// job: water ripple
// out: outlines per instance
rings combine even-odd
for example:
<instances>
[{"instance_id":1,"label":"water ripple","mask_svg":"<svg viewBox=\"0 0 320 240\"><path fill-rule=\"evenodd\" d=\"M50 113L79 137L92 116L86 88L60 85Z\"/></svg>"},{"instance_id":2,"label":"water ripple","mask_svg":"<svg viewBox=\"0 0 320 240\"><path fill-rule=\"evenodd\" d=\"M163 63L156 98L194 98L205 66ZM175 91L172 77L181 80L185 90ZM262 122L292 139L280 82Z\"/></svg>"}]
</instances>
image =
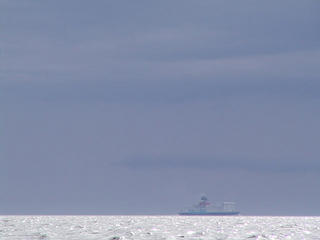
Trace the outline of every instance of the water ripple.
<instances>
[{"instance_id":1,"label":"water ripple","mask_svg":"<svg viewBox=\"0 0 320 240\"><path fill-rule=\"evenodd\" d=\"M241 216L233 217L216 217L160 216L0 216L0 239L3 240L105 240L142 240L146 239L163 240L200 240L279 240L285 239L296 240L320 240L320 217L245 217Z\"/></svg>"}]
</instances>

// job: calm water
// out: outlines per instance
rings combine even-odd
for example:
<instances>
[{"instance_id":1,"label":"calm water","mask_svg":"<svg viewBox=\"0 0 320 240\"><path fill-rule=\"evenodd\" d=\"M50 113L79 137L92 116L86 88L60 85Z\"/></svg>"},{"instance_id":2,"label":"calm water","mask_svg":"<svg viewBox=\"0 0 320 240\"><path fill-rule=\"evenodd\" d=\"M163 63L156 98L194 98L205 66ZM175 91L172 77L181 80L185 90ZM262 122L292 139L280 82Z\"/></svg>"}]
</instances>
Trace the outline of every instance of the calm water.
<instances>
[{"instance_id":1,"label":"calm water","mask_svg":"<svg viewBox=\"0 0 320 240\"><path fill-rule=\"evenodd\" d=\"M63 239L82 240L133 239L197 239L236 240L245 239L249 240L260 239L295 239L299 240L306 239L320 239L320 217L245 217L241 216L233 217L199 217L177 216L0 216L0 240L24 240L45 239L58 240Z\"/></svg>"}]
</instances>

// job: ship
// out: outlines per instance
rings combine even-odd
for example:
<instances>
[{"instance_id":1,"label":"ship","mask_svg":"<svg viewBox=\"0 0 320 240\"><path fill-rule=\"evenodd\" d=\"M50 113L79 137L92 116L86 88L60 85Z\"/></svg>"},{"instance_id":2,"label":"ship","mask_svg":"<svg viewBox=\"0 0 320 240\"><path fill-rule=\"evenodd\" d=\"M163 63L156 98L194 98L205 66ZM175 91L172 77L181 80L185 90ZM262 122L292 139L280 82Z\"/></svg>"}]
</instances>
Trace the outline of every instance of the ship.
<instances>
[{"instance_id":1,"label":"ship","mask_svg":"<svg viewBox=\"0 0 320 240\"><path fill-rule=\"evenodd\" d=\"M207 198L204 194L204 196L202 196L199 203L188 209L180 211L178 215L197 216L227 216L238 215L241 213L240 212L236 210L234 202L211 203L210 203Z\"/></svg>"}]
</instances>

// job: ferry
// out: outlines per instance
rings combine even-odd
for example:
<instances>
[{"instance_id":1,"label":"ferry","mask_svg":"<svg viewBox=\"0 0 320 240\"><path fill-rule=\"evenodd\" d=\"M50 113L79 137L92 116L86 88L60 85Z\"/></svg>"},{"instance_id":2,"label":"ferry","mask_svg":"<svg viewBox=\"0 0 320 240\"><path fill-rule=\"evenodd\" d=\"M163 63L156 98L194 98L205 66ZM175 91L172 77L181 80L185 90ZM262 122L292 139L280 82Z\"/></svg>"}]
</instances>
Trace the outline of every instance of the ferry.
<instances>
[{"instance_id":1,"label":"ferry","mask_svg":"<svg viewBox=\"0 0 320 240\"><path fill-rule=\"evenodd\" d=\"M234 202L229 202L215 203L211 204L206 196L202 196L200 202L192 207L186 210L179 211L179 215L196 216L227 216L238 215L241 213L238 211L236 211L235 204Z\"/></svg>"}]
</instances>

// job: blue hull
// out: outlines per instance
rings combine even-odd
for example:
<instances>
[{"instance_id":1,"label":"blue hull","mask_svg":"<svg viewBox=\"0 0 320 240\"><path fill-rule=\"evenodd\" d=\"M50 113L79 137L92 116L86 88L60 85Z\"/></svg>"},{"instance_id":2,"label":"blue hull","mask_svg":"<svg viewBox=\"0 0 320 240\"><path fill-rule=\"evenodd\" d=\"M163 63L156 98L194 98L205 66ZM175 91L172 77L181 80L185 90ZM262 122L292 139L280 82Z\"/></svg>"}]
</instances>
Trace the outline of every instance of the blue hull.
<instances>
[{"instance_id":1,"label":"blue hull","mask_svg":"<svg viewBox=\"0 0 320 240\"><path fill-rule=\"evenodd\" d=\"M241 213L239 212L180 212L179 215L192 216L227 216L238 215Z\"/></svg>"}]
</instances>

